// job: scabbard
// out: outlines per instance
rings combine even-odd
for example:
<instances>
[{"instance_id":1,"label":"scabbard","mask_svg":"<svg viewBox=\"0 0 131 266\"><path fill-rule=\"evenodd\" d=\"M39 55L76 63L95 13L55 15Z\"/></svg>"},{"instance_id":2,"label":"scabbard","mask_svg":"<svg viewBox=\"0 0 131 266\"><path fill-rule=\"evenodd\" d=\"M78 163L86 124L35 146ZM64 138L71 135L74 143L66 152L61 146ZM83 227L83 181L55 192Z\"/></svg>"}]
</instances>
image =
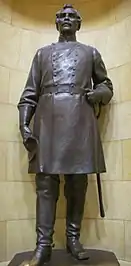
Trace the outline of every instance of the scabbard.
<instances>
[{"instance_id":1,"label":"scabbard","mask_svg":"<svg viewBox=\"0 0 131 266\"><path fill-rule=\"evenodd\" d=\"M99 202L100 214L103 219L105 216L104 205L103 205L102 190L101 185L100 174L98 174L100 173L96 174L97 180L97 184L98 192Z\"/></svg>"}]
</instances>

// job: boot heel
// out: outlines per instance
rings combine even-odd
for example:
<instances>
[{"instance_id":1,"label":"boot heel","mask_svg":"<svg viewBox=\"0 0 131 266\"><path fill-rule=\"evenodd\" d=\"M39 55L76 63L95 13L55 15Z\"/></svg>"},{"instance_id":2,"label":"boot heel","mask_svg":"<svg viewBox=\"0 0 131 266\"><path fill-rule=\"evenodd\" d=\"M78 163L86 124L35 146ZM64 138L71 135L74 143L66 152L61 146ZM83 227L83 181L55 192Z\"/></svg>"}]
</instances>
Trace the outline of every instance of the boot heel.
<instances>
[{"instance_id":1,"label":"boot heel","mask_svg":"<svg viewBox=\"0 0 131 266\"><path fill-rule=\"evenodd\" d=\"M66 245L66 247L67 253L71 253L71 251L68 245Z\"/></svg>"},{"instance_id":2,"label":"boot heel","mask_svg":"<svg viewBox=\"0 0 131 266\"><path fill-rule=\"evenodd\" d=\"M80 260L84 260L89 259L89 256L87 250L84 249L82 245L79 241L78 239L73 239L73 238L69 240L71 242L67 242L66 247L67 252L71 254L75 259Z\"/></svg>"}]
</instances>

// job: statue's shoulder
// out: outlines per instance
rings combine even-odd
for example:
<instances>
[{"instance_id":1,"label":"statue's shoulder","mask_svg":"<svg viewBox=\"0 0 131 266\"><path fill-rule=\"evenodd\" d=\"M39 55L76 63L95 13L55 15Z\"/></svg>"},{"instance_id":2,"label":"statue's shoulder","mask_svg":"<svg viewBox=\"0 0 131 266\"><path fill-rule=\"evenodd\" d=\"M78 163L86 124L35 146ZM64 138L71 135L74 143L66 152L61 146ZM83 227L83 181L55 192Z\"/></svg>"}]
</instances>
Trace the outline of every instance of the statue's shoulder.
<instances>
[{"instance_id":1,"label":"statue's shoulder","mask_svg":"<svg viewBox=\"0 0 131 266\"><path fill-rule=\"evenodd\" d=\"M51 45L47 45L45 46L44 46L38 49L37 52L39 54L40 54L50 51L51 47Z\"/></svg>"},{"instance_id":2,"label":"statue's shoulder","mask_svg":"<svg viewBox=\"0 0 131 266\"><path fill-rule=\"evenodd\" d=\"M88 52L93 53L96 49L96 48L90 45L87 45L83 43L78 42L78 43L81 48L82 49L83 49Z\"/></svg>"},{"instance_id":3,"label":"statue's shoulder","mask_svg":"<svg viewBox=\"0 0 131 266\"><path fill-rule=\"evenodd\" d=\"M40 48L37 49L35 56L38 60L42 60L41 59L43 60L48 58L50 54L51 46L52 45L47 45L45 46L44 46Z\"/></svg>"}]
</instances>

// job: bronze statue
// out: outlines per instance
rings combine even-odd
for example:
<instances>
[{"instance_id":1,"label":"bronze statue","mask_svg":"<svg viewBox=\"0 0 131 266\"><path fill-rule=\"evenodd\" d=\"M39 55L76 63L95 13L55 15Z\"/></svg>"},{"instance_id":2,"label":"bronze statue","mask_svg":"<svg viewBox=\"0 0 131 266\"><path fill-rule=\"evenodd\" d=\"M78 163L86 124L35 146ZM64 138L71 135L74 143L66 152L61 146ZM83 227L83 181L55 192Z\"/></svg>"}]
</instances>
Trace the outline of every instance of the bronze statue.
<instances>
[{"instance_id":1,"label":"bronze statue","mask_svg":"<svg viewBox=\"0 0 131 266\"><path fill-rule=\"evenodd\" d=\"M81 225L88 182L87 175L93 173L101 173L106 171L102 146L100 138L94 106L95 104L104 105L108 104L113 95L113 88L111 80L108 78L105 66L100 54L96 48L81 43L76 41L76 32L81 28L81 18L79 13L70 4L66 4L56 15L56 27L60 34L58 42L39 49L35 54L25 88L22 94L18 105L20 130L23 139L23 143L29 154L29 173L36 173L36 192L37 196L36 211L36 229L37 237L36 248L30 264L34 264L38 266L50 260L52 251L54 227L56 216L56 207L59 196L59 174L64 174L65 180L64 194L67 202L66 221L66 248L74 257L80 260L88 257L87 252L79 241ZM34 114L33 131L28 127Z\"/></svg>"}]
</instances>

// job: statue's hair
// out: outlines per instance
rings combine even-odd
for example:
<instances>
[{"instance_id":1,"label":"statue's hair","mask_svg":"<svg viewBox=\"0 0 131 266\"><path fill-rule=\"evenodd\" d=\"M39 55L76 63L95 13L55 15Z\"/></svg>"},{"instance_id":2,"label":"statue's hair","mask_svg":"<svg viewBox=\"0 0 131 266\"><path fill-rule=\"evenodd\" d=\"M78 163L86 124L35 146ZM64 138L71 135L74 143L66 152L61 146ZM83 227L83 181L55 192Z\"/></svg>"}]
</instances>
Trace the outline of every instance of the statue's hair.
<instances>
[{"instance_id":1,"label":"statue's hair","mask_svg":"<svg viewBox=\"0 0 131 266\"><path fill-rule=\"evenodd\" d=\"M78 11L75 9L74 8L72 5L73 4L64 4L63 8L56 13L56 26L58 30L58 24L57 26L59 14L64 10L69 8L74 9L75 13L77 14L78 24L78 31L80 29L81 25L82 18L81 17Z\"/></svg>"},{"instance_id":2,"label":"statue's hair","mask_svg":"<svg viewBox=\"0 0 131 266\"><path fill-rule=\"evenodd\" d=\"M73 8L74 7L70 4L64 4L63 9L69 8Z\"/></svg>"}]
</instances>

